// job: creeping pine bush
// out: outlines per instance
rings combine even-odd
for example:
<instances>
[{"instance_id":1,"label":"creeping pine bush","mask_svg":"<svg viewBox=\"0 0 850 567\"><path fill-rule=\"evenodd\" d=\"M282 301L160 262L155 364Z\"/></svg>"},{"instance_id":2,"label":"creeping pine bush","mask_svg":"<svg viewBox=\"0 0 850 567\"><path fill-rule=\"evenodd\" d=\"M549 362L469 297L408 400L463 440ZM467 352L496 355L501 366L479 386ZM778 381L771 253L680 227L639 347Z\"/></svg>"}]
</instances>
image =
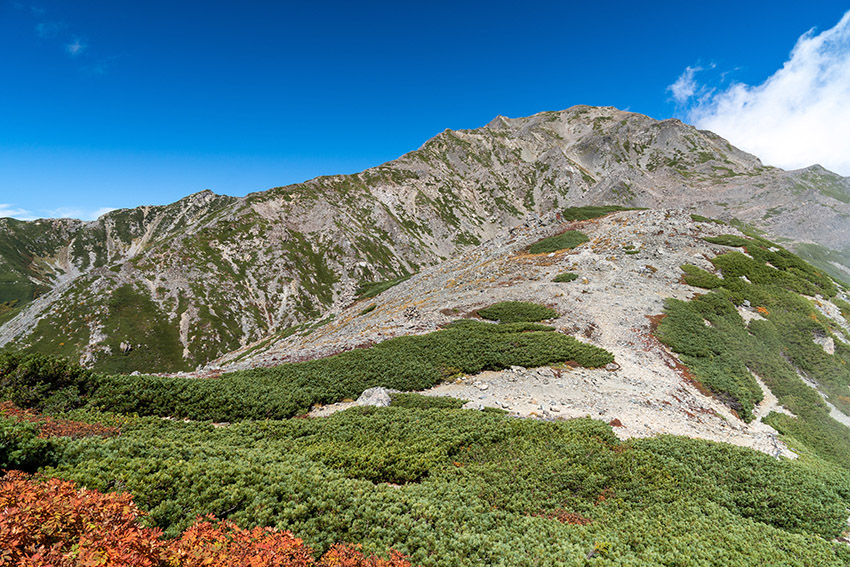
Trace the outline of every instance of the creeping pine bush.
<instances>
[{"instance_id":1,"label":"creeping pine bush","mask_svg":"<svg viewBox=\"0 0 850 567\"><path fill-rule=\"evenodd\" d=\"M732 247L743 247L754 242L752 239L746 238L730 234L722 235L715 237L707 237L703 239L706 241L715 244Z\"/></svg>"},{"instance_id":2,"label":"creeping pine bush","mask_svg":"<svg viewBox=\"0 0 850 567\"><path fill-rule=\"evenodd\" d=\"M37 425L27 422L23 422L0 414L0 470L17 469L31 472L53 462L55 444L51 440L41 437Z\"/></svg>"},{"instance_id":3,"label":"creeping pine bush","mask_svg":"<svg viewBox=\"0 0 850 567\"><path fill-rule=\"evenodd\" d=\"M235 421L246 419L282 419L307 412L313 405L333 403L346 398L356 398L367 388L378 386L406 391L424 390L457 373L473 374L484 370L498 370L515 365L533 367L571 361L587 367L603 366L614 359L611 353L534 323L511 323L498 325L463 319L441 330L424 335L393 338L368 349L358 349L323 359L229 373L215 379L188 379L177 377L128 376L100 376L90 403L91 407L124 413L181 417L200 420Z\"/></svg>"},{"instance_id":4,"label":"creeping pine bush","mask_svg":"<svg viewBox=\"0 0 850 567\"><path fill-rule=\"evenodd\" d=\"M832 301L839 309L842 315L845 319L850 320L850 303L839 298L835 297Z\"/></svg>"},{"instance_id":5,"label":"creeping pine bush","mask_svg":"<svg viewBox=\"0 0 850 567\"><path fill-rule=\"evenodd\" d=\"M0 401L9 400L18 406L42 411L55 412L65 411L79 407L85 403L93 385L91 372L64 359L38 354L7 353L0 353Z\"/></svg>"},{"instance_id":6,"label":"creeping pine bush","mask_svg":"<svg viewBox=\"0 0 850 567\"><path fill-rule=\"evenodd\" d=\"M504 301L492 305L486 308L478 310L478 315L485 319L497 321L502 323L535 322L558 317L558 313L552 309L532 302Z\"/></svg>"},{"instance_id":7,"label":"creeping pine bush","mask_svg":"<svg viewBox=\"0 0 850 567\"><path fill-rule=\"evenodd\" d=\"M574 272L563 272L555 277L552 281L558 283L565 283L573 281L578 278L578 274Z\"/></svg>"},{"instance_id":8,"label":"creeping pine bush","mask_svg":"<svg viewBox=\"0 0 850 567\"><path fill-rule=\"evenodd\" d=\"M816 391L805 384L800 377L800 372L819 383L819 387L840 410L850 413L850 399L846 394L850 381L850 348L836 337L834 354L830 354L812 340L814 336L832 337L839 327L820 313L808 295L834 296L836 292L835 284L829 277L782 248L761 238L748 238L727 235L714 240L731 245L744 246L748 255L736 251L717 256L712 262L724 276L719 277L692 266L682 266L686 283L713 291L689 301L669 300L665 306L666 317L658 325L657 336L680 356L698 380L747 420L752 419L752 410L762 397L762 392L753 375L759 376L783 405L797 417L773 413L764 418L772 426L819 456L850 469L850 430L829 417L828 409ZM745 323L735 308L748 304L761 318Z\"/></svg>"},{"instance_id":9,"label":"creeping pine bush","mask_svg":"<svg viewBox=\"0 0 850 567\"><path fill-rule=\"evenodd\" d=\"M643 210L641 209L624 207L613 205L606 206L601 206L571 207L563 210L561 214L563 220L570 221L576 221L587 220L597 218L614 212L632 210Z\"/></svg>"},{"instance_id":10,"label":"creeping pine bush","mask_svg":"<svg viewBox=\"0 0 850 567\"><path fill-rule=\"evenodd\" d=\"M552 237L542 239L533 244L529 248L529 254L535 254L550 253L573 248L590 240L583 232L571 230Z\"/></svg>"},{"instance_id":11,"label":"creeping pine bush","mask_svg":"<svg viewBox=\"0 0 850 567\"><path fill-rule=\"evenodd\" d=\"M697 214L691 214L690 216L693 222L708 222L721 225L726 225L727 223L721 220L707 217Z\"/></svg>"},{"instance_id":12,"label":"creeping pine bush","mask_svg":"<svg viewBox=\"0 0 850 567\"><path fill-rule=\"evenodd\" d=\"M419 409L459 409L468 401L451 397L443 396L427 396L419 394L398 392L390 394L391 400L391 405L398 408Z\"/></svg>"},{"instance_id":13,"label":"creeping pine bush","mask_svg":"<svg viewBox=\"0 0 850 567\"><path fill-rule=\"evenodd\" d=\"M372 298L389 289L409 279L412 275L407 275L389 280L365 283L360 285L356 291L356 295L357 299Z\"/></svg>"},{"instance_id":14,"label":"creeping pine bush","mask_svg":"<svg viewBox=\"0 0 850 567\"><path fill-rule=\"evenodd\" d=\"M339 542L360 542L365 553L381 553L392 547L409 556L414 565L439 567L485 565L583 565L595 542L609 543L608 563L596 558L600 565L737 565L741 566L792 565L844 566L850 558L850 549L831 541L845 526L850 490L845 471L823 463L817 467L798 461L779 461L750 449L671 436L620 442L606 423L589 419L544 422L458 409L353 408L324 419L244 422L220 428L204 423L141 418L124 426L119 437L63 440L59 466L42 472L73 480L92 489L129 491L147 515L146 524L162 528L168 537L179 538L199 515L214 514L247 529L264 525L294 532L319 553Z\"/></svg>"}]
</instances>

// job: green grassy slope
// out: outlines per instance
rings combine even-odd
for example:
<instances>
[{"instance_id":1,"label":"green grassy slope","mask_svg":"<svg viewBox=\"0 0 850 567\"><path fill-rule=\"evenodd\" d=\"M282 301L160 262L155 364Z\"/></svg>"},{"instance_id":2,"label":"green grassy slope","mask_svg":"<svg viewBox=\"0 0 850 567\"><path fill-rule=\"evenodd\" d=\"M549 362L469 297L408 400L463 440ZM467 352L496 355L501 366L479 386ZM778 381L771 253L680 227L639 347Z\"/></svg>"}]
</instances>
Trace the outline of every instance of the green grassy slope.
<instances>
[{"instance_id":1,"label":"green grassy slope","mask_svg":"<svg viewBox=\"0 0 850 567\"><path fill-rule=\"evenodd\" d=\"M778 246L763 239L738 237L730 235L706 240L744 250L727 252L711 260L722 276L711 274L693 266L683 266L685 282L711 291L690 301L669 300L657 333L660 339L672 348L700 381L748 420L752 419L752 409L762 398L762 392L753 375L760 377L778 399L795 417L771 412L765 419L804 451L811 451L844 467L850 467L850 429L829 417L829 411L820 395L803 381L802 376L817 383L830 402L845 413L850 414L850 336L847 330L825 315L819 306L831 298L839 308L845 301L835 297L838 288L829 277ZM749 306L758 317L745 324L735 306ZM813 340L819 337L833 341L834 353L830 353Z\"/></svg>"}]
</instances>

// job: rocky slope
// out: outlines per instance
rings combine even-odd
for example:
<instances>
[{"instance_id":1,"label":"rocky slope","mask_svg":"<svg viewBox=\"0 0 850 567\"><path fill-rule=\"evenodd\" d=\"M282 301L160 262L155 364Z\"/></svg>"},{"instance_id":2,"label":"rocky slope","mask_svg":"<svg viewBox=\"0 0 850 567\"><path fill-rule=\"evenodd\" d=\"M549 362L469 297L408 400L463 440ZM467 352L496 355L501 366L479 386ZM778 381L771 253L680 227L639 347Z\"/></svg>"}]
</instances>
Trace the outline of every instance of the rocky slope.
<instances>
[{"instance_id":1,"label":"rocky slope","mask_svg":"<svg viewBox=\"0 0 850 567\"><path fill-rule=\"evenodd\" d=\"M789 172L767 167L719 137L673 120L660 121L614 109L583 106L516 119L498 117L482 129L443 132L402 158L357 174L325 177L236 199L201 192L168 206L115 211L90 224L71 220L0 223L0 344L66 355L101 370L117 372L190 369L264 337L288 332L305 321L339 313L354 300L358 284L417 272L517 226L533 224L568 205L609 203L646 207L687 207L698 214L742 221L805 246L799 249L837 275L850 274L850 181L818 167Z\"/></svg>"},{"instance_id":2,"label":"rocky slope","mask_svg":"<svg viewBox=\"0 0 850 567\"><path fill-rule=\"evenodd\" d=\"M429 268L373 298L357 302L320 327L308 328L285 338L267 338L220 359L208 372L259 367L323 357L342 351L368 346L393 337L431 332L457 318L476 317L476 311L500 301L529 301L549 306L560 315L547 323L561 331L614 353L616 363L600 369L564 367L529 369L521 368L463 376L424 393L469 399L468 408L496 407L520 417L555 419L589 416L611 422L620 438L672 434L721 441L756 449L775 456L796 457L771 426L760 419L772 412L790 414L757 376L764 397L749 424L693 380L675 355L654 337L653 326L664 309L665 298L688 300L707 291L684 283L680 266L690 264L715 272L709 260L730 249L703 239L724 234L740 234L731 226L695 221L685 209L622 211L599 219L565 223L552 214L533 226L516 228L437 266ZM545 254L528 254L529 244L567 230L581 230L590 240L572 249ZM839 326L850 333L850 323L835 304L820 297L811 299ZM323 416L354 405L355 401L314 408L312 415ZM743 321L763 319L755 306L738 308ZM835 333L835 338L812 337L828 351L827 341L847 341L850 334ZM573 281L558 283L553 278L565 271L577 275ZM832 406L832 418L850 424L850 418ZM817 389L819 376L811 376L808 382Z\"/></svg>"}]
</instances>

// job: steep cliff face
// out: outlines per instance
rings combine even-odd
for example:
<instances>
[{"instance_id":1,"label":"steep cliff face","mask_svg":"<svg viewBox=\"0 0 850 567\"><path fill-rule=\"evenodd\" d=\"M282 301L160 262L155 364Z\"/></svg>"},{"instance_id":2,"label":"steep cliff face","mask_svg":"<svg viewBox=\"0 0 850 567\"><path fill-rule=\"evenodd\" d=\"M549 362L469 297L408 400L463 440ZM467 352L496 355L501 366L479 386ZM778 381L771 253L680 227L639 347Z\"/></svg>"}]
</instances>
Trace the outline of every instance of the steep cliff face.
<instances>
[{"instance_id":1,"label":"steep cliff face","mask_svg":"<svg viewBox=\"0 0 850 567\"><path fill-rule=\"evenodd\" d=\"M691 207L694 213L744 221L776 236L807 244L809 256L840 275L850 261L850 182L817 166L791 173L765 166L719 137L673 120L660 121L614 109L582 106L515 119L498 117L482 129L444 132L396 160L354 175L323 177L238 198L199 193L168 206L114 211L89 224L74 220L0 221L0 344L66 355L99 369L113 371L190 369L268 334L281 333L304 321L338 313L354 299L357 285L416 272L520 224L533 224L567 206L608 203L642 207Z\"/></svg>"}]
</instances>

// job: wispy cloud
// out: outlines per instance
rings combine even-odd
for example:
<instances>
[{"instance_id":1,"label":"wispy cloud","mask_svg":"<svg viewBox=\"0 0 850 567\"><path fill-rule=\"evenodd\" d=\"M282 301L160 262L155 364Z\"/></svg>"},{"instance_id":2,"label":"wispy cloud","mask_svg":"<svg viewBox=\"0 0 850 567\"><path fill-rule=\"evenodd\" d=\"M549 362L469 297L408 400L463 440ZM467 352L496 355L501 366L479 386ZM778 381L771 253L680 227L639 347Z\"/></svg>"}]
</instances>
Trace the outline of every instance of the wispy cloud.
<instances>
[{"instance_id":1,"label":"wispy cloud","mask_svg":"<svg viewBox=\"0 0 850 567\"><path fill-rule=\"evenodd\" d=\"M696 80L695 76L697 72L705 70L703 66L688 66L675 82L666 88L671 94L675 102L680 105L688 103L693 97L702 98L711 92L704 86L699 84ZM714 69L713 63L708 69Z\"/></svg>"},{"instance_id":2,"label":"wispy cloud","mask_svg":"<svg viewBox=\"0 0 850 567\"><path fill-rule=\"evenodd\" d=\"M29 10L35 19L34 28L36 35L43 40L54 43L73 59L77 59L82 62L87 61L80 69L93 75L101 75L106 73L114 63L115 57L102 57L94 63L91 62L91 57L88 53L89 49L88 41L84 34L77 33L73 27L40 7L30 6ZM26 9L21 3L12 4L19 9ZM85 52L86 56L82 57Z\"/></svg>"},{"instance_id":3,"label":"wispy cloud","mask_svg":"<svg viewBox=\"0 0 850 567\"><path fill-rule=\"evenodd\" d=\"M685 105L684 118L699 127L711 130L727 138L734 144L758 156L769 164L791 169L818 163L845 176L850 176L850 137L847 132L850 121L850 12L846 12L835 27L818 34L811 30L800 37L783 66L760 85L738 83L716 91L695 81L696 67L688 67L668 89L678 104Z\"/></svg>"},{"instance_id":4,"label":"wispy cloud","mask_svg":"<svg viewBox=\"0 0 850 567\"><path fill-rule=\"evenodd\" d=\"M87 45L83 42L81 38L75 36L70 42L65 45L66 52L72 56L78 56L86 49Z\"/></svg>"},{"instance_id":5,"label":"wispy cloud","mask_svg":"<svg viewBox=\"0 0 850 567\"><path fill-rule=\"evenodd\" d=\"M44 211L47 218L73 218L87 221L91 220L95 220L101 216L116 209L111 207L103 207L96 209L92 209L77 207L61 207Z\"/></svg>"},{"instance_id":6,"label":"wispy cloud","mask_svg":"<svg viewBox=\"0 0 850 567\"><path fill-rule=\"evenodd\" d=\"M95 209L69 206L35 211L31 211L12 204L6 204L0 203L0 218L4 218L8 217L27 221L39 218L69 218L78 219L86 221L94 220L107 213L116 210L114 207L102 207Z\"/></svg>"},{"instance_id":7,"label":"wispy cloud","mask_svg":"<svg viewBox=\"0 0 850 567\"><path fill-rule=\"evenodd\" d=\"M67 28L67 25L61 22L40 22L35 25L35 29L38 36L43 39L50 39L55 37Z\"/></svg>"},{"instance_id":8,"label":"wispy cloud","mask_svg":"<svg viewBox=\"0 0 850 567\"><path fill-rule=\"evenodd\" d=\"M20 220L32 220L36 217L30 211L15 206L11 204L4 204L0 203L0 218L14 218Z\"/></svg>"}]
</instances>

